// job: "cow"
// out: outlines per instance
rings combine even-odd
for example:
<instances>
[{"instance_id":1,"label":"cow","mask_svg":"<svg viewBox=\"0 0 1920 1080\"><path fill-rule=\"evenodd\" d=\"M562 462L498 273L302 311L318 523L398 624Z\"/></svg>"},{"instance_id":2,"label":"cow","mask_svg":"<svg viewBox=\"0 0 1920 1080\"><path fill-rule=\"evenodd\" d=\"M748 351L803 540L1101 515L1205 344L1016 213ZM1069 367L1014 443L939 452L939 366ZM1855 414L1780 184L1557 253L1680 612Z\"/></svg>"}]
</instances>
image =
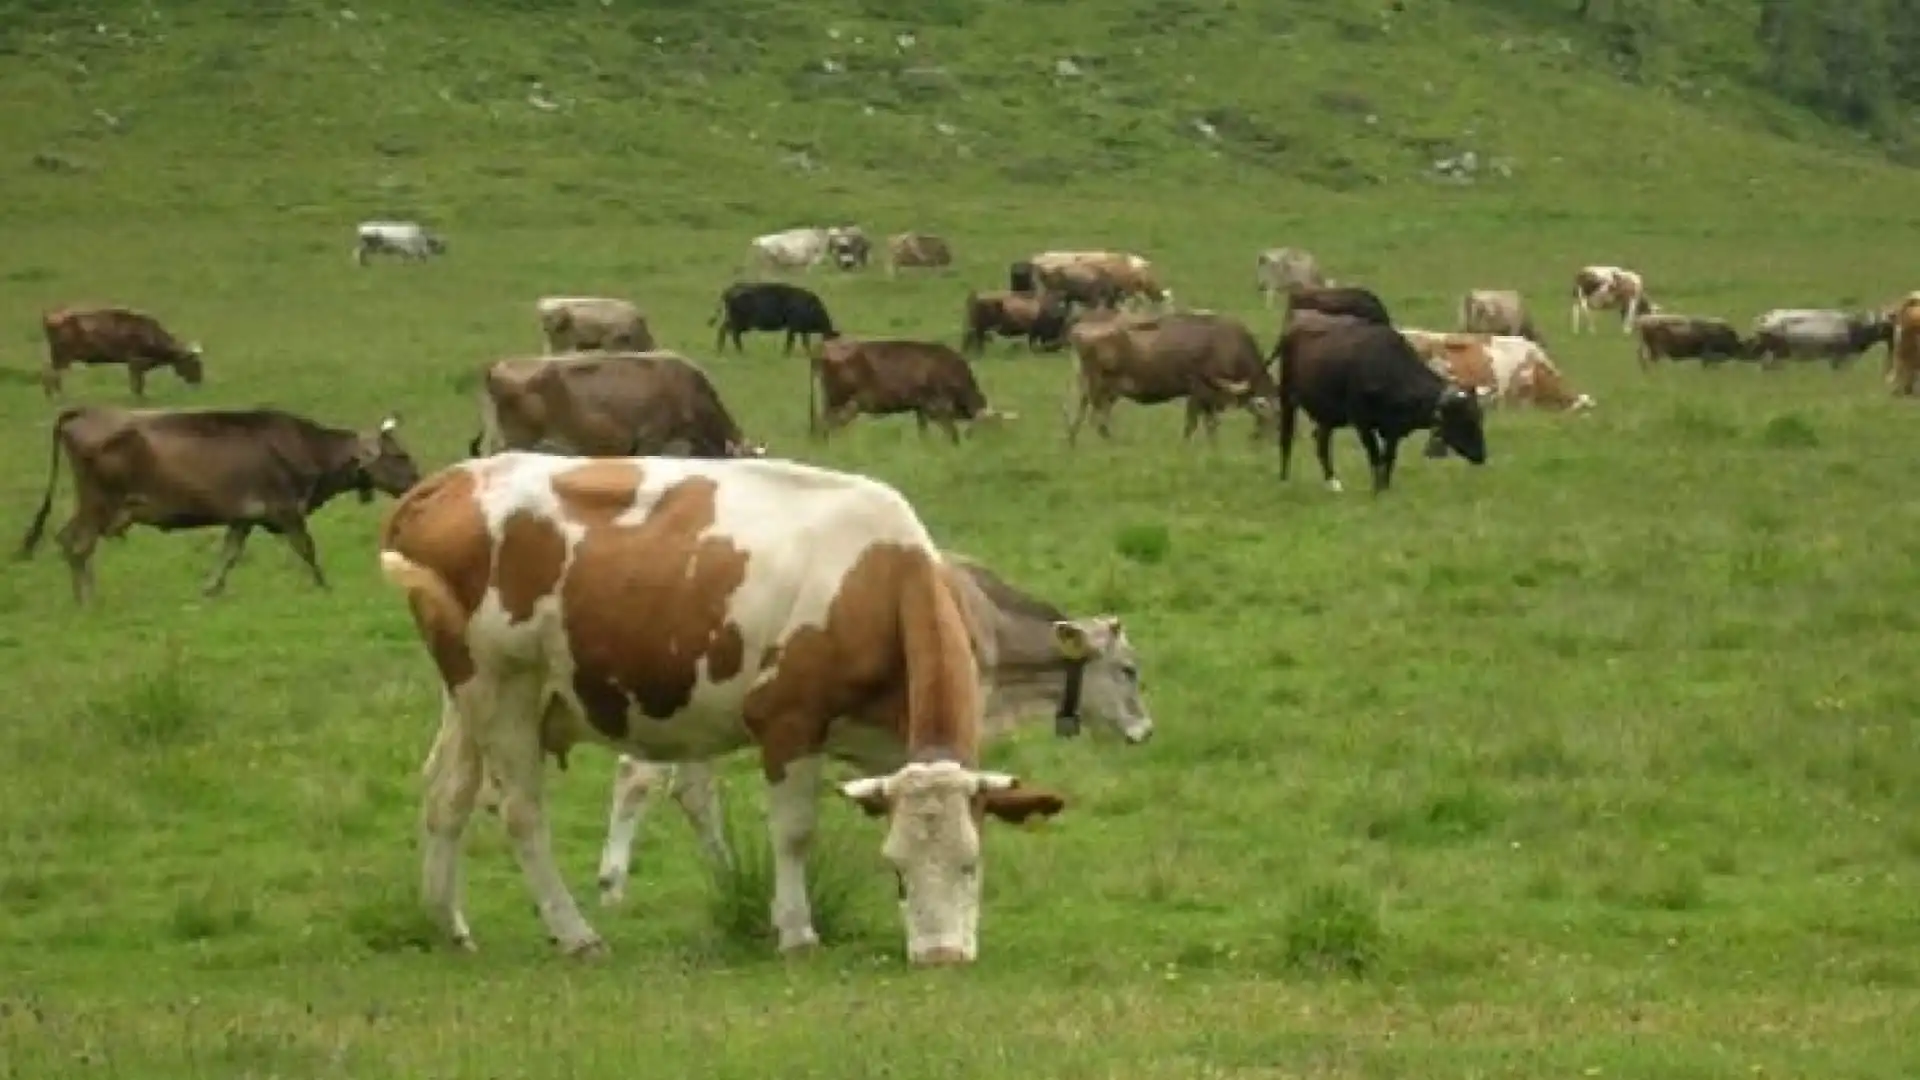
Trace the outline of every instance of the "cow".
<instances>
[{"instance_id":1,"label":"cow","mask_svg":"<svg viewBox=\"0 0 1920 1080\"><path fill-rule=\"evenodd\" d=\"M1782 359L1827 359L1832 370L1840 370L1877 344L1883 344L1891 356L1894 319L1884 312L1850 312L1813 309L1774 309L1755 319L1748 349L1749 355L1772 366Z\"/></svg>"},{"instance_id":2,"label":"cow","mask_svg":"<svg viewBox=\"0 0 1920 1080\"><path fill-rule=\"evenodd\" d=\"M1521 294L1516 290L1473 289L1463 294L1459 304L1459 330L1468 333L1517 336L1544 345Z\"/></svg>"},{"instance_id":3,"label":"cow","mask_svg":"<svg viewBox=\"0 0 1920 1080\"><path fill-rule=\"evenodd\" d=\"M755 237L750 243L748 265L771 271L810 269L828 257L832 235L830 229L819 227L801 227Z\"/></svg>"},{"instance_id":4,"label":"cow","mask_svg":"<svg viewBox=\"0 0 1920 1080\"><path fill-rule=\"evenodd\" d=\"M1064 346L1069 313L1063 301L1049 293L1021 293L1003 291L987 293L969 292L964 303L962 349L977 355L985 348L989 335L1026 338L1029 351L1054 351Z\"/></svg>"},{"instance_id":5,"label":"cow","mask_svg":"<svg viewBox=\"0 0 1920 1080\"><path fill-rule=\"evenodd\" d=\"M324 426L310 419L277 409L225 410L131 410L99 405L64 408L52 428L49 471L45 494L19 549L19 558L31 558L44 533L64 451L76 489L75 512L55 536L70 567L75 604L86 605L95 591L91 557L100 538L121 539L134 524L169 532L218 525L227 529L219 563L202 590L209 597L220 594L254 527L282 537L305 564L318 588L328 589L306 521L338 495L354 490L365 503L378 491L397 497L418 481L419 471L395 434L400 419L390 415L369 433Z\"/></svg>"},{"instance_id":6,"label":"cow","mask_svg":"<svg viewBox=\"0 0 1920 1080\"><path fill-rule=\"evenodd\" d=\"M646 319L635 304L621 299L580 297L543 297L536 302L536 311L542 330L544 352L548 354L590 350L645 352L658 347Z\"/></svg>"},{"instance_id":7,"label":"cow","mask_svg":"<svg viewBox=\"0 0 1920 1080\"><path fill-rule=\"evenodd\" d=\"M741 282L728 287L719 298L716 312L707 322L708 327L718 325L715 350L722 354L729 336L737 352L744 353L741 334L749 330L759 332L786 331L782 355L790 355L797 336L804 347L810 348L814 334L829 340L838 336L828 311L818 295L805 288L780 282Z\"/></svg>"},{"instance_id":8,"label":"cow","mask_svg":"<svg viewBox=\"0 0 1920 1080\"><path fill-rule=\"evenodd\" d=\"M1719 318L1657 313L1639 317L1634 324L1639 343L1637 354L1643 372L1662 360L1700 359L1705 366L1729 359L1745 359L1753 354L1752 348L1727 321Z\"/></svg>"},{"instance_id":9,"label":"cow","mask_svg":"<svg viewBox=\"0 0 1920 1080\"><path fill-rule=\"evenodd\" d=\"M1360 286L1338 286L1310 287L1295 285L1288 290L1288 305L1282 326L1291 326L1298 312L1310 311L1332 316L1345 316L1391 327L1392 321L1390 313L1378 296L1370 290Z\"/></svg>"},{"instance_id":10,"label":"cow","mask_svg":"<svg viewBox=\"0 0 1920 1080\"><path fill-rule=\"evenodd\" d=\"M925 437L930 422L939 424L956 446L961 441L956 419L974 423L1016 419L1016 415L991 408L964 356L942 343L904 340L858 340L842 337L821 343L812 355L812 377L809 382L809 432L822 441L859 415L882 416L912 411L921 435Z\"/></svg>"},{"instance_id":11,"label":"cow","mask_svg":"<svg viewBox=\"0 0 1920 1080\"><path fill-rule=\"evenodd\" d=\"M1277 341L1273 354L1278 363L1280 480L1288 480L1298 411L1304 409L1313 423L1316 455L1329 491L1343 490L1329 458L1333 431L1352 425L1369 459L1375 496L1389 489L1400 441L1415 430L1431 430L1426 455L1441 458L1450 448L1477 467L1488 458L1479 396L1429 369L1403 335L1389 326L1356 318L1302 312Z\"/></svg>"},{"instance_id":12,"label":"cow","mask_svg":"<svg viewBox=\"0 0 1920 1080\"><path fill-rule=\"evenodd\" d=\"M41 376L43 392L49 399L62 396L65 371L76 363L86 365L123 364L127 369L131 392L136 399L144 400L147 373L157 368L169 367L189 386L199 387L204 379L203 350L199 343L183 344L150 314L126 307L68 308L45 311L41 323L48 346L48 363Z\"/></svg>"},{"instance_id":13,"label":"cow","mask_svg":"<svg viewBox=\"0 0 1920 1080\"><path fill-rule=\"evenodd\" d=\"M1896 396L1914 396L1916 379L1920 377L1920 290L1910 294L1893 309L1893 338L1884 365L1884 374L1889 391Z\"/></svg>"},{"instance_id":14,"label":"cow","mask_svg":"<svg viewBox=\"0 0 1920 1080\"><path fill-rule=\"evenodd\" d=\"M1131 296L1165 306L1173 303L1173 292L1162 287L1149 260L1136 254L1102 251L1046 252L1031 256L1035 286L1090 307L1112 307Z\"/></svg>"},{"instance_id":15,"label":"cow","mask_svg":"<svg viewBox=\"0 0 1920 1080\"><path fill-rule=\"evenodd\" d=\"M1015 293L1029 294L1036 291L1035 271L1031 260L1022 260L1011 263L1009 268L1008 289Z\"/></svg>"},{"instance_id":16,"label":"cow","mask_svg":"<svg viewBox=\"0 0 1920 1080\"><path fill-rule=\"evenodd\" d=\"M1641 315L1658 313L1661 309L1647 294L1642 276L1637 272L1617 266L1587 265L1577 271L1573 280L1571 316L1573 332L1579 333L1584 325L1592 329L1594 311L1616 309L1621 312L1621 329L1623 334L1631 331L1635 321Z\"/></svg>"},{"instance_id":17,"label":"cow","mask_svg":"<svg viewBox=\"0 0 1920 1080\"><path fill-rule=\"evenodd\" d=\"M872 244L862 228L856 225L830 227L826 231L828 253L840 269L847 270L866 267L869 263Z\"/></svg>"},{"instance_id":18,"label":"cow","mask_svg":"<svg viewBox=\"0 0 1920 1080\"><path fill-rule=\"evenodd\" d=\"M1220 411L1237 403L1255 416L1254 437L1260 437L1270 425L1275 389L1257 343L1244 323L1229 316L1183 312L1147 318L1125 316L1080 322L1068 333L1078 358L1066 432L1069 446L1076 445L1079 429L1091 413L1095 430L1110 441L1112 408L1121 397L1146 406L1184 398L1187 404L1183 440L1190 440L1197 426L1204 421L1209 442L1216 442Z\"/></svg>"},{"instance_id":19,"label":"cow","mask_svg":"<svg viewBox=\"0 0 1920 1080\"><path fill-rule=\"evenodd\" d=\"M416 222L388 221L369 221L358 224L353 257L357 266L367 266L370 255L389 254L410 262L419 262L447 252L447 243L443 238Z\"/></svg>"},{"instance_id":20,"label":"cow","mask_svg":"<svg viewBox=\"0 0 1920 1080\"><path fill-rule=\"evenodd\" d=\"M1314 256L1304 249L1281 247L1261 251L1256 258L1256 290L1263 295L1265 306L1271 310L1277 297L1284 294L1293 286L1324 287L1327 283Z\"/></svg>"},{"instance_id":21,"label":"cow","mask_svg":"<svg viewBox=\"0 0 1920 1080\"><path fill-rule=\"evenodd\" d=\"M1118 616L1100 615L1073 618L1054 605L1017 588L977 561L950 551L944 553L946 574L967 615L983 629L984 688L989 696L981 736L989 741L1028 721L1051 715L1058 736L1075 737L1085 724L1116 734L1131 745L1147 740L1153 730L1135 650ZM602 903L610 905L623 901L634 848L652 795L668 790L690 823L710 864L735 866L712 769L703 763L657 764L622 754L615 773L598 879Z\"/></svg>"},{"instance_id":22,"label":"cow","mask_svg":"<svg viewBox=\"0 0 1920 1080\"><path fill-rule=\"evenodd\" d=\"M1402 328L1401 333L1431 369L1479 395L1486 404L1514 403L1561 411L1583 411L1597 404L1589 394L1572 392L1563 375L1538 343L1516 335L1441 333Z\"/></svg>"},{"instance_id":23,"label":"cow","mask_svg":"<svg viewBox=\"0 0 1920 1080\"><path fill-rule=\"evenodd\" d=\"M761 456L766 448L745 438L707 374L693 361L670 351L596 352L499 360L482 368L479 395L481 429L468 446L469 457L541 447L557 452L588 456L678 455L700 457Z\"/></svg>"},{"instance_id":24,"label":"cow","mask_svg":"<svg viewBox=\"0 0 1920 1080\"><path fill-rule=\"evenodd\" d=\"M930 234L913 232L905 232L891 236L887 242L887 274L889 278L895 277L900 268L946 268L951 266L953 259L950 247L944 238Z\"/></svg>"},{"instance_id":25,"label":"cow","mask_svg":"<svg viewBox=\"0 0 1920 1080\"><path fill-rule=\"evenodd\" d=\"M549 936L568 955L600 956L606 949L568 889L554 856L542 785L545 760L587 741L654 763L707 762L752 746L769 785L768 816L775 882L771 913L782 953L818 946L805 880L824 762L835 757L869 774L837 785L841 795L888 822L883 851L897 875L909 963L966 964L978 958L983 814L1015 822L1059 814L1066 800L978 767L988 641L967 615L930 533L900 491L875 479L777 459L577 458L517 453L447 466L398 501L380 530L381 571L402 592L442 686L442 730L424 766L422 892L440 928L459 948L475 947L460 897L459 846L487 774L501 793L500 814Z\"/></svg>"}]
</instances>

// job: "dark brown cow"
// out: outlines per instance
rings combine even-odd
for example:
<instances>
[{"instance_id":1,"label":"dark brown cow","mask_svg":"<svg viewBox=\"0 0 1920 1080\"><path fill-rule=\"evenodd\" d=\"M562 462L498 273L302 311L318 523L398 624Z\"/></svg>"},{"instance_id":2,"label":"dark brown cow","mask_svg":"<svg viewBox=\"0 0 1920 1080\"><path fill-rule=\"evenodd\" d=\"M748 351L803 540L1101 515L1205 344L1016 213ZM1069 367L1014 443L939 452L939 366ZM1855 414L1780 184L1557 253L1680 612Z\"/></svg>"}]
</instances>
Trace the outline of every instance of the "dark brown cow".
<instances>
[{"instance_id":1,"label":"dark brown cow","mask_svg":"<svg viewBox=\"0 0 1920 1080\"><path fill-rule=\"evenodd\" d=\"M43 328L49 349L48 367L42 373L42 386L49 399L62 393L64 372L73 365L123 364L127 367L130 386L135 399L144 399L146 372L168 366L189 386L200 386L204 375L201 346L197 343L184 345L151 315L122 306L85 309L71 308L51 310L43 315Z\"/></svg>"},{"instance_id":2,"label":"dark brown cow","mask_svg":"<svg viewBox=\"0 0 1920 1080\"><path fill-rule=\"evenodd\" d=\"M809 400L809 431L822 440L860 414L879 416L913 412L923 438L930 422L938 423L957 445L960 437L956 419L972 422L1014 419L1014 415L991 409L964 356L945 344L906 340L860 340L842 337L820 343L813 353Z\"/></svg>"},{"instance_id":3,"label":"dark brown cow","mask_svg":"<svg viewBox=\"0 0 1920 1080\"><path fill-rule=\"evenodd\" d=\"M1068 314L1065 304L1051 293L1024 293L998 291L986 293L969 292L964 307L962 349L977 355L984 349L990 335L1026 338L1029 351L1055 351L1065 344Z\"/></svg>"},{"instance_id":4,"label":"dark brown cow","mask_svg":"<svg viewBox=\"0 0 1920 1080\"><path fill-rule=\"evenodd\" d=\"M1724 319L1674 314L1641 315L1633 325L1639 341L1638 360L1643 371L1662 360L1697 359L1708 365L1721 360L1750 358L1753 353L1752 347L1742 340L1737 330Z\"/></svg>"},{"instance_id":5,"label":"dark brown cow","mask_svg":"<svg viewBox=\"0 0 1920 1080\"><path fill-rule=\"evenodd\" d=\"M1268 428L1276 389L1251 332L1237 318L1209 313L1183 312L1148 318L1124 316L1081 321L1069 334L1079 359L1076 375L1077 407L1068 420L1067 437L1071 446L1090 412L1097 432L1111 440L1111 411L1121 397L1148 406L1184 397L1188 404L1183 439L1190 439L1197 425L1204 421L1210 442L1216 439L1220 413L1236 403L1256 415L1255 437Z\"/></svg>"},{"instance_id":6,"label":"dark brown cow","mask_svg":"<svg viewBox=\"0 0 1920 1080\"><path fill-rule=\"evenodd\" d=\"M1296 285L1288 288L1288 306L1282 326L1292 326L1297 311L1312 311L1327 315L1348 317L1385 326L1392 326L1392 318L1387 308L1377 295L1366 288L1355 286L1334 286L1316 287Z\"/></svg>"},{"instance_id":7,"label":"dark brown cow","mask_svg":"<svg viewBox=\"0 0 1920 1080\"><path fill-rule=\"evenodd\" d=\"M468 445L469 456L538 448L585 456L627 456L660 455L703 457L761 456L765 448L746 439L703 368L672 351L647 352L595 352L496 361L483 369L479 403L483 428Z\"/></svg>"},{"instance_id":8,"label":"dark brown cow","mask_svg":"<svg viewBox=\"0 0 1920 1080\"><path fill-rule=\"evenodd\" d=\"M335 497L352 490L368 503L376 490L397 497L419 480L419 470L394 434L399 418L390 416L367 434L324 426L304 417L275 409L231 410L132 410L100 406L64 408L53 426L47 489L21 545L20 558L31 557L45 530L64 450L77 488L75 513L55 536L70 566L76 603L86 604L95 590L90 558L100 538L120 538L135 524L168 532L219 525L227 529L219 564L203 590L217 596L255 526L282 537L310 570L317 586L328 588L306 520Z\"/></svg>"}]
</instances>

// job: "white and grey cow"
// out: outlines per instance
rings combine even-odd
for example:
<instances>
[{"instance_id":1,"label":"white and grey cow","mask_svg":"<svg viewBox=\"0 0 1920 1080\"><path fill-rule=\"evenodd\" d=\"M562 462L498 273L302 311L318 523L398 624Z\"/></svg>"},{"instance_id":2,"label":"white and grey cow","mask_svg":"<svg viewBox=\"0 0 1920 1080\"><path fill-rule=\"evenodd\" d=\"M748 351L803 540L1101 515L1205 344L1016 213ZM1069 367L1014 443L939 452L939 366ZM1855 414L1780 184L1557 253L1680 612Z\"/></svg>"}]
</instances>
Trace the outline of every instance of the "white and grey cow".
<instances>
[{"instance_id":1,"label":"white and grey cow","mask_svg":"<svg viewBox=\"0 0 1920 1080\"><path fill-rule=\"evenodd\" d=\"M867 237L858 226L836 226L832 227L800 227L757 237L751 242L749 256L752 263L766 270L812 269L830 256L844 269L865 264L870 247Z\"/></svg>"},{"instance_id":2,"label":"white and grey cow","mask_svg":"<svg viewBox=\"0 0 1920 1080\"><path fill-rule=\"evenodd\" d=\"M1754 358L1772 363L1784 358L1807 359L1826 359L1835 370L1856 359L1876 344L1884 345L1891 356L1894 320L1884 312L1851 312L1829 309L1773 309L1755 319L1749 350Z\"/></svg>"},{"instance_id":3,"label":"white and grey cow","mask_svg":"<svg viewBox=\"0 0 1920 1080\"><path fill-rule=\"evenodd\" d=\"M392 254L410 261L422 261L432 256L443 254L448 250L445 240L416 222L382 221L368 221L358 225L354 259L358 265L365 266L371 254Z\"/></svg>"}]
</instances>

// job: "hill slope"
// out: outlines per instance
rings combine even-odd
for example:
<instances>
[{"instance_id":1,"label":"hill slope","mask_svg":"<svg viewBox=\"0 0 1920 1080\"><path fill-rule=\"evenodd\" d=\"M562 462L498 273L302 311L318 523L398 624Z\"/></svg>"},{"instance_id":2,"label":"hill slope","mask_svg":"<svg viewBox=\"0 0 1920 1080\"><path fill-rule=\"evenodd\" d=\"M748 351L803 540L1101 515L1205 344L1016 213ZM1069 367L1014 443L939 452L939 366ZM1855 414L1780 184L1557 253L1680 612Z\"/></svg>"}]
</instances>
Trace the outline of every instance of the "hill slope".
<instances>
[{"instance_id":1,"label":"hill slope","mask_svg":"<svg viewBox=\"0 0 1920 1080\"><path fill-rule=\"evenodd\" d=\"M702 226L746 214L773 226L880 204L910 209L967 197L989 205L1003 192L1178 199L1222 185L1271 189L1276 207L1341 193L1443 186L1458 197L1516 198L1530 204L1647 198L1775 201L1774 179L1904 177L1861 140L1826 129L1756 89L1749 0L1710 0L1663 9L1658 53L1637 85L1623 80L1605 28L1573 17L1569 7L1474 3L1382 4L1337 0L1265 5L1237 0L1094 0L1021 4L939 0L904 6L865 0L738 0L722 5L669 2L263 3L107 3L80 15L43 3L9 4L0 94L23 103L0 134L0 159L17 172L3 215L26 221L75 211L116 216L253 213L275 218L337 208L509 221L595 220L612 210L628 222ZM1434 166L1472 152L1471 179L1443 176Z\"/></svg>"}]
</instances>

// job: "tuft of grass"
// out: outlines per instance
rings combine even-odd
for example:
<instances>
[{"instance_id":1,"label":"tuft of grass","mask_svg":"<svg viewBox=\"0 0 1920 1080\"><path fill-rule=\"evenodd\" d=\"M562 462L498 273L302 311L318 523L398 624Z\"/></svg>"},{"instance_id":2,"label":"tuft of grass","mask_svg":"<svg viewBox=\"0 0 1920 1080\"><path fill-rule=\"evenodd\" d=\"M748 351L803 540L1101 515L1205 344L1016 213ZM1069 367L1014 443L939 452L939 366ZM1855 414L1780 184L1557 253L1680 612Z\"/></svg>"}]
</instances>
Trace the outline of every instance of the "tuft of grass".
<instances>
[{"instance_id":1,"label":"tuft of grass","mask_svg":"<svg viewBox=\"0 0 1920 1080\"><path fill-rule=\"evenodd\" d=\"M1356 884L1345 881L1324 881L1308 887L1297 895L1286 913L1282 930L1287 964L1300 972L1362 977L1374 970L1382 959L1387 939L1380 918L1378 900Z\"/></svg>"},{"instance_id":2,"label":"tuft of grass","mask_svg":"<svg viewBox=\"0 0 1920 1080\"><path fill-rule=\"evenodd\" d=\"M704 863L709 885L706 904L708 926L726 950L746 957L763 958L777 941L770 918L774 887L774 862L763 816L742 810L737 800L723 804L724 833L734 855L730 865ZM869 859L860 858L846 829L829 829L824 821L815 836L807 867L808 896L815 928L824 945L854 937L858 926L855 910L858 896L874 887L874 881L887 875L873 871Z\"/></svg>"},{"instance_id":3,"label":"tuft of grass","mask_svg":"<svg viewBox=\"0 0 1920 1080\"><path fill-rule=\"evenodd\" d=\"M183 646L170 642L157 666L125 678L84 707L82 721L90 730L107 732L130 750L161 750L178 747L199 737L207 730L211 703L203 687L194 677L187 664Z\"/></svg>"},{"instance_id":4,"label":"tuft of grass","mask_svg":"<svg viewBox=\"0 0 1920 1080\"><path fill-rule=\"evenodd\" d=\"M1115 551L1125 559L1140 565L1157 565L1165 561L1171 550L1171 535L1169 529L1162 523L1136 523L1125 526L1116 532L1114 543Z\"/></svg>"},{"instance_id":5,"label":"tuft of grass","mask_svg":"<svg viewBox=\"0 0 1920 1080\"><path fill-rule=\"evenodd\" d=\"M1818 448L1821 441L1815 428L1805 417L1795 413L1787 413L1771 416L1760 430L1760 442L1771 449L1797 450Z\"/></svg>"}]
</instances>

